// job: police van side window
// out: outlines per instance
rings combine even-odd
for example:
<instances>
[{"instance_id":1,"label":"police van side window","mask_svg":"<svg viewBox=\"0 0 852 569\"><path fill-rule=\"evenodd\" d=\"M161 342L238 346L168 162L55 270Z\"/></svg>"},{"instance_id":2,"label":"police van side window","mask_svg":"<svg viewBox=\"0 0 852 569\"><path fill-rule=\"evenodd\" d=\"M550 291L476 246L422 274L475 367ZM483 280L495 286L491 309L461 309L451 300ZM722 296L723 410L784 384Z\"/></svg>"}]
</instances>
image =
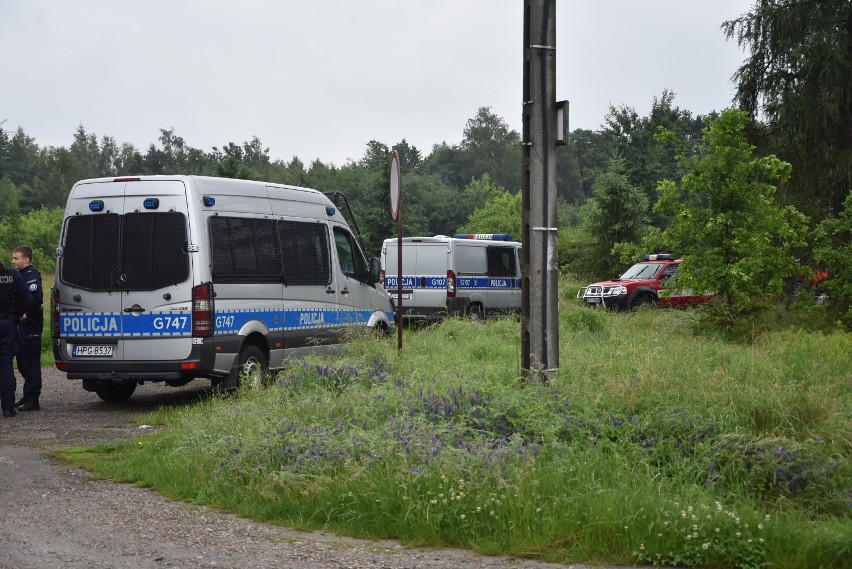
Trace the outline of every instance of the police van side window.
<instances>
[{"instance_id":1,"label":"police van side window","mask_svg":"<svg viewBox=\"0 0 852 569\"><path fill-rule=\"evenodd\" d=\"M284 279L285 285L327 285L331 283L331 268L327 226L321 223L301 222L286 220L280 220L277 225L283 264Z\"/></svg>"},{"instance_id":2,"label":"police van side window","mask_svg":"<svg viewBox=\"0 0 852 569\"><path fill-rule=\"evenodd\" d=\"M280 280L282 273L282 263L275 221L267 219L260 219L217 216L210 218L210 231L213 281L234 282L274 282Z\"/></svg>"},{"instance_id":3,"label":"police van side window","mask_svg":"<svg viewBox=\"0 0 852 569\"><path fill-rule=\"evenodd\" d=\"M508 247L487 247L487 275L495 277L512 277L516 276L516 262L514 248Z\"/></svg>"},{"instance_id":4,"label":"police van side window","mask_svg":"<svg viewBox=\"0 0 852 569\"><path fill-rule=\"evenodd\" d=\"M334 232L335 244L340 267L343 274L351 278L365 282L367 281L369 272L366 258L350 233L338 227L334 227Z\"/></svg>"}]
</instances>

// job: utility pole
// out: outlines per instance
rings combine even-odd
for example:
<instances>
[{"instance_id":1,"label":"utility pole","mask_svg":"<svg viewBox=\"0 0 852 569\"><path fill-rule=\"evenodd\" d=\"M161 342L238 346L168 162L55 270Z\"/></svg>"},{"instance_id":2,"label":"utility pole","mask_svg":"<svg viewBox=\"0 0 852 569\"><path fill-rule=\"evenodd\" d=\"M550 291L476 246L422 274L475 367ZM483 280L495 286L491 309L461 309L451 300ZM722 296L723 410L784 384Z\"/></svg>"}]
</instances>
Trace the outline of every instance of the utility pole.
<instances>
[{"instance_id":1,"label":"utility pole","mask_svg":"<svg viewBox=\"0 0 852 569\"><path fill-rule=\"evenodd\" d=\"M559 366L558 312L558 271L556 207L556 148L558 130L563 142L567 137L566 123L557 122L558 111L566 118L567 106L558 108L555 99L556 55L555 10L556 0L524 0L523 67L523 165L522 182L523 204L522 323L522 368L527 379L546 382L556 377Z\"/></svg>"}]
</instances>

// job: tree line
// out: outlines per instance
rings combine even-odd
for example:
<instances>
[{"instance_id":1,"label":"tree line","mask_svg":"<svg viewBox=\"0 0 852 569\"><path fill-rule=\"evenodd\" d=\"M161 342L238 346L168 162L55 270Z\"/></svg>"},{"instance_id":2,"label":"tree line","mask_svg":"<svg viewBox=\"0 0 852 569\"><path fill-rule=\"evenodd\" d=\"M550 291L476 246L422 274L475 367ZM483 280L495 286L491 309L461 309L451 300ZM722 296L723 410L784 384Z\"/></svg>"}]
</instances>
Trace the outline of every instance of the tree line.
<instances>
[{"instance_id":1,"label":"tree line","mask_svg":"<svg viewBox=\"0 0 852 569\"><path fill-rule=\"evenodd\" d=\"M382 240L394 234L394 226L388 216L388 158L392 148L399 152L403 174L405 232L411 235L451 234L469 225L472 215L494 199L506 205L521 187L521 135L487 107L482 107L464 125L460 144L436 143L427 154L404 140L394 143L369 140L362 158L338 166L317 160L307 164L297 157L287 160L272 157L257 136L240 144L230 142L207 151L191 146L172 129L161 129L159 139L142 152L130 143L118 143L112 136L99 136L78 125L69 147L41 147L21 126L14 132L0 131L0 212L6 225L19 223L15 217L63 207L72 184L80 179L126 175L188 174L243 178L310 187L326 192L340 192L346 195L355 213L369 253L376 254ZM677 167L673 153L662 150L652 139L656 128L663 126L688 138L699 137L703 119L674 106L674 93L667 91L653 101L651 115L642 118L631 106L611 107L600 131L574 130L568 147L558 153L558 194L565 224L577 224L582 206L592 197L594 181L616 156L626 164L626 175L651 201L655 196L656 181L661 177L676 175ZM520 220L505 220L494 232L510 232L520 239ZM19 235L20 225L10 235Z\"/></svg>"}]
</instances>

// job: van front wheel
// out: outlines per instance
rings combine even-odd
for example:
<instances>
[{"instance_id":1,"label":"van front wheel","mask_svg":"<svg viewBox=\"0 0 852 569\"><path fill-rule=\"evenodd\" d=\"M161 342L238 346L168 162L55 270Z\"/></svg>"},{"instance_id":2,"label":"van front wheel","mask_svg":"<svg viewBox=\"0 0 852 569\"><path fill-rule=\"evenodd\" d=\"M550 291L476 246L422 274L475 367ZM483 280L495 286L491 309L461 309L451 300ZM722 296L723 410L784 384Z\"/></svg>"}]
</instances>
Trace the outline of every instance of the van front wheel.
<instances>
[{"instance_id":1,"label":"van front wheel","mask_svg":"<svg viewBox=\"0 0 852 569\"><path fill-rule=\"evenodd\" d=\"M264 380L268 365L263 351L258 347L249 343L241 349L237 362L231 369L229 375L224 378L216 385L220 390L227 391L235 390L244 382L259 383Z\"/></svg>"},{"instance_id":2,"label":"van front wheel","mask_svg":"<svg viewBox=\"0 0 852 569\"><path fill-rule=\"evenodd\" d=\"M123 383L102 383L95 388L95 393L103 400L107 402L123 402L129 399L133 394L137 386L136 382L125 382Z\"/></svg>"}]
</instances>

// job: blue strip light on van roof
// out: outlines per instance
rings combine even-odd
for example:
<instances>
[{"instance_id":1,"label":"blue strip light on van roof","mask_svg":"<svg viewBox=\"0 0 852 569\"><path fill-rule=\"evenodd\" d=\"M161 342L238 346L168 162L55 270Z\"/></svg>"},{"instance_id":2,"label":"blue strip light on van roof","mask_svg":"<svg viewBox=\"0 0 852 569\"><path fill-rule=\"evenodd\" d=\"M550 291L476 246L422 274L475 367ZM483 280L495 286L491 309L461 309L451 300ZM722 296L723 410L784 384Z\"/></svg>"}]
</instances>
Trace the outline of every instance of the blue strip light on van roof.
<instances>
[{"instance_id":1,"label":"blue strip light on van roof","mask_svg":"<svg viewBox=\"0 0 852 569\"><path fill-rule=\"evenodd\" d=\"M143 201L143 207L146 209L158 209L160 203L158 198L148 198Z\"/></svg>"},{"instance_id":2,"label":"blue strip light on van roof","mask_svg":"<svg viewBox=\"0 0 852 569\"><path fill-rule=\"evenodd\" d=\"M207 207L212 207L216 202L214 196L204 195L203 198L203 204Z\"/></svg>"},{"instance_id":3,"label":"blue strip light on van roof","mask_svg":"<svg viewBox=\"0 0 852 569\"><path fill-rule=\"evenodd\" d=\"M104 202L101 200L94 200L89 203L89 207L90 211L94 212L98 212L103 211L104 207Z\"/></svg>"},{"instance_id":4,"label":"blue strip light on van roof","mask_svg":"<svg viewBox=\"0 0 852 569\"><path fill-rule=\"evenodd\" d=\"M335 208L330 206L326 206L326 212L329 217L335 216L336 210Z\"/></svg>"}]
</instances>

